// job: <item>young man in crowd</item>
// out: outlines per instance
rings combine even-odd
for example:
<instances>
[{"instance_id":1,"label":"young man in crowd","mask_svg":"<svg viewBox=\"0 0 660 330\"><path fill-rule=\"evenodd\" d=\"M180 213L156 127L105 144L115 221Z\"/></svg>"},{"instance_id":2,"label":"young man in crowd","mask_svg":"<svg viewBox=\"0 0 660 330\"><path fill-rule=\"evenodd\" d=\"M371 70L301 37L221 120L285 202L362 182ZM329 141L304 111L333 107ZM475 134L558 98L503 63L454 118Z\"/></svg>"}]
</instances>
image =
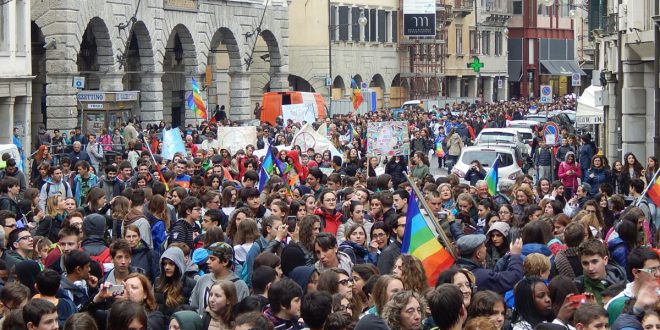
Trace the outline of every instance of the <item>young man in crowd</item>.
<instances>
[{"instance_id":1,"label":"young man in crowd","mask_svg":"<svg viewBox=\"0 0 660 330\"><path fill-rule=\"evenodd\" d=\"M80 233L78 229L74 227L64 227L59 232L57 246L53 249L51 251L44 260L44 266L54 270L61 274L66 270L64 262L63 263L64 256L68 256L71 252L80 248Z\"/></svg>"},{"instance_id":2,"label":"young man in crowd","mask_svg":"<svg viewBox=\"0 0 660 330\"><path fill-rule=\"evenodd\" d=\"M68 198L73 196L72 192L71 187L68 182L63 180L63 175L62 170L60 166L51 166L49 169L49 177L44 185L40 189L39 202L39 206L42 210L46 210L46 203L48 198L57 196L61 196L64 198Z\"/></svg>"},{"instance_id":3,"label":"young man in crowd","mask_svg":"<svg viewBox=\"0 0 660 330\"><path fill-rule=\"evenodd\" d=\"M332 296L326 292L311 292L303 296L301 303L300 312L301 316L305 323L305 326L310 330L322 330L326 321L332 310Z\"/></svg>"},{"instance_id":4,"label":"young man in crowd","mask_svg":"<svg viewBox=\"0 0 660 330\"><path fill-rule=\"evenodd\" d=\"M78 311L82 310L91 302L91 298L96 294L96 289L99 283L98 277L90 274L92 260L87 254L81 251L76 250L70 252L64 259L66 274L62 275L60 287L60 294L64 295L73 301Z\"/></svg>"},{"instance_id":5,"label":"young man in crowd","mask_svg":"<svg viewBox=\"0 0 660 330\"><path fill-rule=\"evenodd\" d=\"M145 274L145 270L137 267L131 266L132 257L131 252L131 247L127 241L123 239L119 239L112 243L109 248L110 254L112 259L113 269L106 273L102 283L108 282L114 285L123 285L126 277L133 273Z\"/></svg>"},{"instance_id":6,"label":"young man in crowd","mask_svg":"<svg viewBox=\"0 0 660 330\"><path fill-rule=\"evenodd\" d=\"M620 266L612 264L608 264L609 256L608 251L604 244L598 239L590 239L580 244L578 252L583 270L583 275L576 278L574 281L580 292L587 292L594 295L598 304L602 304L602 292L609 286L620 283L626 283L626 273Z\"/></svg>"},{"instance_id":7,"label":"young man in crowd","mask_svg":"<svg viewBox=\"0 0 660 330\"><path fill-rule=\"evenodd\" d=\"M74 179L73 191L74 197L78 205L82 205L82 203L86 201L87 194L91 188L98 186L99 180L97 176L91 171L91 167L89 161L82 160L78 162L77 161L76 165L78 172Z\"/></svg>"},{"instance_id":8,"label":"young man in crowd","mask_svg":"<svg viewBox=\"0 0 660 330\"><path fill-rule=\"evenodd\" d=\"M69 317L77 312L77 309L72 300L65 296L56 297L59 290L61 281L61 276L53 270L49 269L45 269L36 277L35 284L36 288L39 293L32 297L35 299L42 299L50 302L55 305L57 309L58 321L60 328L63 328L65 322Z\"/></svg>"},{"instance_id":9,"label":"young man in crowd","mask_svg":"<svg viewBox=\"0 0 660 330\"><path fill-rule=\"evenodd\" d=\"M234 251L230 244L222 242L212 243L207 249L209 254L207 264L210 272L199 279L192 292L190 299L190 306L195 309L201 314L207 308L207 298L212 284L219 280L223 280L232 282L236 288L237 296L239 301L249 295L249 290L245 282L239 279L232 270L234 261Z\"/></svg>"},{"instance_id":10,"label":"young man in crowd","mask_svg":"<svg viewBox=\"0 0 660 330\"><path fill-rule=\"evenodd\" d=\"M40 299L31 299L23 308L22 317L27 330L58 330L59 328L57 308L54 304L46 300Z\"/></svg>"},{"instance_id":11,"label":"young man in crowd","mask_svg":"<svg viewBox=\"0 0 660 330\"><path fill-rule=\"evenodd\" d=\"M192 249L194 245L194 239L200 234L197 230L196 223L201 217L201 202L196 197L188 196L181 201L179 207L179 218L172 226L170 233L170 243L175 242L182 242L188 245Z\"/></svg>"},{"instance_id":12,"label":"young man in crowd","mask_svg":"<svg viewBox=\"0 0 660 330\"><path fill-rule=\"evenodd\" d=\"M8 247L11 249L5 253L15 260L13 261L16 263L27 260L32 260L33 255L34 251L33 246L33 239L32 235L28 229L24 228L19 228L12 231L9 236L7 242Z\"/></svg>"},{"instance_id":13,"label":"young man in crowd","mask_svg":"<svg viewBox=\"0 0 660 330\"><path fill-rule=\"evenodd\" d=\"M0 181L0 211L5 211L13 213L15 220L17 215L22 214L19 207L18 203L18 199L20 192L20 186L19 182L16 178L10 177L6 177Z\"/></svg>"},{"instance_id":14,"label":"young man in crowd","mask_svg":"<svg viewBox=\"0 0 660 330\"><path fill-rule=\"evenodd\" d=\"M303 327L299 320L301 305L301 299L303 295L302 289L297 283L290 279L286 278L272 284L268 292L269 307L264 311L264 315L272 322L276 329L302 329Z\"/></svg>"},{"instance_id":15,"label":"young man in crowd","mask_svg":"<svg viewBox=\"0 0 660 330\"><path fill-rule=\"evenodd\" d=\"M97 136L93 133L89 133L88 138L89 142L88 142L86 150L88 154L90 160L90 164L94 167L96 173L99 173L104 157L104 153L103 148L99 142L97 142Z\"/></svg>"},{"instance_id":16,"label":"young man in crowd","mask_svg":"<svg viewBox=\"0 0 660 330\"><path fill-rule=\"evenodd\" d=\"M105 192L106 200L109 201L113 198L120 195L124 190L127 186L117 177L117 167L113 165L109 165L104 168L105 176L102 177L100 181L99 186Z\"/></svg>"},{"instance_id":17,"label":"young man in crowd","mask_svg":"<svg viewBox=\"0 0 660 330\"><path fill-rule=\"evenodd\" d=\"M151 225L145 215L144 205L146 200L144 189L135 189L129 196L130 204L131 208L126 216L126 220L124 222L124 226L122 226L122 234L123 234L125 226L132 224L137 226L139 230L141 239L145 241L148 246L153 249L154 247L153 238L151 230Z\"/></svg>"}]
</instances>

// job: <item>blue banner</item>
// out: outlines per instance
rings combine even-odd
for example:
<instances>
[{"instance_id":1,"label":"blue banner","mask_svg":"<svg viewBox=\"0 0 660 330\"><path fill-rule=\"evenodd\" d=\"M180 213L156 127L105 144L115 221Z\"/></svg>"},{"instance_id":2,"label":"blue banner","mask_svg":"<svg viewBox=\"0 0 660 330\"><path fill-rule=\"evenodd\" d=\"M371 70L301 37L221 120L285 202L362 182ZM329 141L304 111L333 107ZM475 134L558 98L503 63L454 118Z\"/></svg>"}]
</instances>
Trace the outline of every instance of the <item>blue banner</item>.
<instances>
[{"instance_id":1,"label":"blue banner","mask_svg":"<svg viewBox=\"0 0 660 330\"><path fill-rule=\"evenodd\" d=\"M165 159L171 160L174 158L174 154L178 152L182 153L184 156L187 154L184 142L181 136L181 133L178 127L163 132L163 145L162 152L161 156Z\"/></svg>"}]
</instances>

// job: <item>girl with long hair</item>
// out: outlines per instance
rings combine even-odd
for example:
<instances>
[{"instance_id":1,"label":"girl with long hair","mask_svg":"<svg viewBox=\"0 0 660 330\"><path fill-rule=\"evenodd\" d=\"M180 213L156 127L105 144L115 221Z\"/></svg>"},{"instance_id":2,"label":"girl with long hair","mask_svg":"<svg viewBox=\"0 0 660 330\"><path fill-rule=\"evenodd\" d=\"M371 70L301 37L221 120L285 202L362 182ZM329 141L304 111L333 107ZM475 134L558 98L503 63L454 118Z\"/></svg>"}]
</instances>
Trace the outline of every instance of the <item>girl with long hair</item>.
<instances>
[{"instance_id":1,"label":"girl with long hair","mask_svg":"<svg viewBox=\"0 0 660 330\"><path fill-rule=\"evenodd\" d=\"M620 182L621 193L629 196L629 187L631 179L638 179L642 177L642 172L644 168L633 153L628 153L623 157L624 163L621 171Z\"/></svg>"},{"instance_id":2,"label":"girl with long hair","mask_svg":"<svg viewBox=\"0 0 660 330\"><path fill-rule=\"evenodd\" d=\"M165 233L170 229L171 222L170 215L170 211L167 205L166 199L161 195L154 195L149 202L146 214L146 217L150 224L154 249L156 253L160 253L162 244L164 243L167 237Z\"/></svg>"},{"instance_id":3,"label":"girl with long hair","mask_svg":"<svg viewBox=\"0 0 660 330\"><path fill-rule=\"evenodd\" d=\"M251 248L254 243L260 236L256 221L252 218L248 218L243 220L238 224L237 228L237 232L233 241L234 247L234 256L236 261L241 265L244 263Z\"/></svg>"},{"instance_id":4,"label":"girl with long hair","mask_svg":"<svg viewBox=\"0 0 660 330\"><path fill-rule=\"evenodd\" d=\"M235 210L230 216L229 221L227 226L226 235L227 242L232 244L236 237L238 226L243 220L250 218L254 218L254 213L247 207L242 207Z\"/></svg>"},{"instance_id":5,"label":"girl with long hair","mask_svg":"<svg viewBox=\"0 0 660 330\"><path fill-rule=\"evenodd\" d=\"M174 187L168 192L168 196L171 198L166 201L174 207L177 215L179 212L179 206L182 200L189 196L188 195L187 190L181 187ZM169 220L173 220L175 219L171 219Z\"/></svg>"},{"instance_id":6,"label":"girl with long hair","mask_svg":"<svg viewBox=\"0 0 660 330\"><path fill-rule=\"evenodd\" d=\"M486 267L493 270L497 262L509 252L509 241L508 237L510 226L504 222L497 222L489 227L487 234L486 249L487 247L486 263Z\"/></svg>"},{"instance_id":7,"label":"girl with long hair","mask_svg":"<svg viewBox=\"0 0 660 330\"><path fill-rule=\"evenodd\" d=\"M101 188L97 187L92 187L88 192L86 200L86 205L78 210L80 212L85 216L96 213L98 214L105 215L106 213L111 207L110 203L106 199L106 194Z\"/></svg>"},{"instance_id":8,"label":"girl with long hair","mask_svg":"<svg viewBox=\"0 0 660 330\"><path fill-rule=\"evenodd\" d=\"M322 222L322 231L336 235L339 227L343 222L343 214L336 210L337 200L336 192L332 190L327 189L322 191L319 197L318 204L318 208L314 212L314 214L320 217Z\"/></svg>"},{"instance_id":9,"label":"girl with long hair","mask_svg":"<svg viewBox=\"0 0 660 330\"><path fill-rule=\"evenodd\" d=\"M351 259L354 264L361 264L366 262L374 264L377 262L377 253L370 252L367 248L367 232L362 224L352 223L345 232L343 239L339 246L339 250L347 254Z\"/></svg>"},{"instance_id":10,"label":"girl with long hair","mask_svg":"<svg viewBox=\"0 0 660 330\"><path fill-rule=\"evenodd\" d=\"M443 284L452 284L458 288L463 295L463 302L466 307L470 306L472 299L473 291L476 284L476 280L474 275L469 270L452 266L447 270L440 274L436 283L436 288Z\"/></svg>"},{"instance_id":11,"label":"girl with long hair","mask_svg":"<svg viewBox=\"0 0 660 330\"><path fill-rule=\"evenodd\" d=\"M212 284L209 290L208 301L208 305L202 318L203 329L231 329L234 317L233 312L233 306L238 303L238 298L235 286L232 282L221 280Z\"/></svg>"},{"instance_id":12,"label":"girl with long hair","mask_svg":"<svg viewBox=\"0 0 660 330\"><path fill-rule=\"evenodd\" d=\"M392 296L398 292L404 290L401 279L393 275L381 275L375 283L371 292L371 297L375 305L366 312L369 314L373 314L379 316L383 315L383 309Z\"/></svg>"},{"instance_id":13,"label":"girl with long hair","mask_svg":"<svg viewBox=\"0 0 660 330\"><path fill-rule=\"evenodd\" d=\"M612 165L611 174L611 183L613 188L613 193L616 194L623 194L623 190L621 185L622 181L623 167L623 163L620 161L615 161Z\"/></svg>"},{"instance_id":14,"label":"girl with long hair","mask_svg":"<svg viewBox=\"0 0 660 330\"><path fill-rule=\"evenodd\" d=\"M468 309L468 320L479 317L487 317L497 324L498 329L502 329L504 327L506 311L506 304L503 297L494 291L486 290L484 291L479 291L474 294L473 300Z\"/></svg>"},{"instance_id":15,"label":"girl with long hair","mask_svg":"<svg viewBox=\"0 0 660 330\"><path fill-rule=\"evenodd\" d=\"M349 218L346 222L340 225L337 231L337 236L338 242L342 242L346 239L345 236L346 229L350 227L351 225L356 224L362 225L364 229L366 234L365 238L366 242L370 242L370 233L373 223L365 221L365 215L366 211L363 203L355 200L350 200L348 209L346 210Z\"/></svg>"},{"instance_id":16,"label":"girl with long hair","mask_svg":"<svg viewBox=\"0 0 660 330\"><path fill-rule=\"evenodd\" d=\"M47 199L46 204L46 215L38 225L34 234L39 236L43 236L49 239L50 241L55 242L59 240L58 234L63 225L63 223L67 216L65 199L61 196L54 196Z\"/></svg>"},{"instance_id":17,"label":"girl with long hair","mask_svg":"<svg viewBox=\"0 0 660 330\"><path fill-rule=\"evenodd\" d=\"M362 307L358 299L354 299L353 292L354 294L354 279L346 270L339 268L330 268L320 274L317 289L319 291L324 291L330 293L331 295L340 294L352 303L352 314L356 316L361 312Z\"/></svg>"},{"instance_id":18,"label":"girl with long hair","mask_svg":"<svg viewBox=\"0 0 660 330\"><path fill-rule=\"evenodd\" d=\"M164 251L160 259L160 274L155 283L155 296L160 310L167 318L177 311L185 308L188 303L193 289L196 283L192 278L184 275L186 268L186 264L183 251L177 247L171 247Z\"/></svg>"},{"instance_id":19,"label":"girl with long hair","mask_svg":"<svg viewBox=\"0 0 660 330\"><path fill-rule=\"evenodd\" d=\"M366 263L364 264L358 264L354 265L352 274L354 279L353 296L356 300L358 300L363 307L362 313L367 309L369 304L369 299L363 289L368 281L369 282L371 278L375 276L379 276L379 272L376 266L372 264Z\"/></svg>"},{"instance_id":20,"label":"girl with long hair","mask_svg":"<svg viewBox=\"0 0 660 330\"><path fill-rule=\"evenodd\" d=\"M147 314L142 305L128 300L120 301L113 304L109 312L107 320L108 320L106 330L118 330L135 329L146 330L148 325ZM164 324L160 329L164 329Z\"/></svg>"},{"instance_id":21,"label":"girl with long hair","mask_svg":"<svg viewBox=\"0 0 660 330\"><path fill-rule=\"evenodd\" d=\"M409 254L401 254L396 260L392 270L392 274L399 277L404 284L404 289L414 291L420 294L425 294L429 288L425 271L421 261L416 257Z\"/></svg>"},{"instance_id":22,"label":"girl with long hair","mask_svg":"<svg viewBox=\"0 0 660 330\"><path fill-rule=\"evenodd\" d=\"M123 224L124 220L130 209L130 202L127 197L122 196L118 196L113 198L112 207L110 213L110 217L112 221L113 234L114 238L120 238L121 236Z\"/></svg>"},{"instance_id":23,"label":"girl with long hair","mask_svg":"<svg viewBox=\"0 0 660 330\"><path fill-rule=\"evenodd\" d=\"M238 192L237 190L234 186L230 185L222 189L222 208L235 208L237 204L238 198Z\"/></svg>"},{"instance_id":24,"label":"girl with long hair","mask_svg":"<svg viewBox=\"0 0 660 330\"><path fill-rule=\"evenodd\" d=\"M533 330L539 323L552 322L554 318L553 308L553 304L548 287L542 279L538 277L525 277L514 287L515 309L512 318L513 330ZM566 324L572 314L572 309L577 307L578 302L565 302L559 310L557 317L562 324Z\"/></svg>"}]
</instances>

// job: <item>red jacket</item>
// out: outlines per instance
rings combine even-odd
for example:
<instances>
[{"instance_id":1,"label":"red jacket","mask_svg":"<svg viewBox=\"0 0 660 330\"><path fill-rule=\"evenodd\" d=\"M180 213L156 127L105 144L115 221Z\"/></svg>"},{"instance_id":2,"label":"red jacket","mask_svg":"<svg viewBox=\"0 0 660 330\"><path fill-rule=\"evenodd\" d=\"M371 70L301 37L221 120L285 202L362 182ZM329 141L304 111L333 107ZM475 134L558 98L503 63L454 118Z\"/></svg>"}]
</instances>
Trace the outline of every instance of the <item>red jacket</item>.
<instances>
[{"instance_id":1,"label":"red jacket","mask_svg":"<svg viewBox=\"0 0 660 330\"><path fill-rule=\"evenodd\" d=\"M321 208L317 208L313 214L320 216L322 223L322 231L325 232L330 233L336 236L338 228L342 223L341 218L342 220L343 214L337 210L333 215L327 212Z\"/></svg>"}]
</instances>

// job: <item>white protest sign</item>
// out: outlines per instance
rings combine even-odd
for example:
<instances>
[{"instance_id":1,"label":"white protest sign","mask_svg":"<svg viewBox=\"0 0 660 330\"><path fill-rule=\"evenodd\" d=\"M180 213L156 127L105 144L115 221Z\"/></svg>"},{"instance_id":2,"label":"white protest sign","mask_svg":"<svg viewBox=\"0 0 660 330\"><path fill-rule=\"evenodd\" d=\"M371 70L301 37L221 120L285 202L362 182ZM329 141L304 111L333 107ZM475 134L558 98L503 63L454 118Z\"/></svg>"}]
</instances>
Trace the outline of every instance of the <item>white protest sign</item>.
<instances>
[{"instance_id":1,"label":"white protest sign","mask_svg":"<svg viewBox=\"0 0 660 330\"><path fill-rule=\"evenodd\" d=\"M283 119L286 124L289 119L296 123L301 123L304 121L307 123L314 123L316 120L316 115L313 104L294 104L282 105L282 109Z\"/></svg>"},{"instance_id":2,"label":"white protest sign","mask_svg":"<svg viewBox=\"0 0 660 330\"><path fill-rule=\"evenodd\" d=\"M327 137L323 136L313 129L310 124L305 124L300 130L294 137L292 141L292 145L298 145L304 153L308 148L313 148L316 152L321 153L326 150L330 150L333 157L336 155L342 157L344 156L335 148Z\"/></svg>"},{"instance_id":3,"label":"white protest sign","mask_svg":"<svg viewBox=\"0 0 660 330\"><path fill-rule=\"evenodd\" d=\"M256 147L257 137L256 126L245 126L241 127L218 127L218 142L221 148L227 149L233 154L251 144Z\"/></svg>"}]
</instances>

